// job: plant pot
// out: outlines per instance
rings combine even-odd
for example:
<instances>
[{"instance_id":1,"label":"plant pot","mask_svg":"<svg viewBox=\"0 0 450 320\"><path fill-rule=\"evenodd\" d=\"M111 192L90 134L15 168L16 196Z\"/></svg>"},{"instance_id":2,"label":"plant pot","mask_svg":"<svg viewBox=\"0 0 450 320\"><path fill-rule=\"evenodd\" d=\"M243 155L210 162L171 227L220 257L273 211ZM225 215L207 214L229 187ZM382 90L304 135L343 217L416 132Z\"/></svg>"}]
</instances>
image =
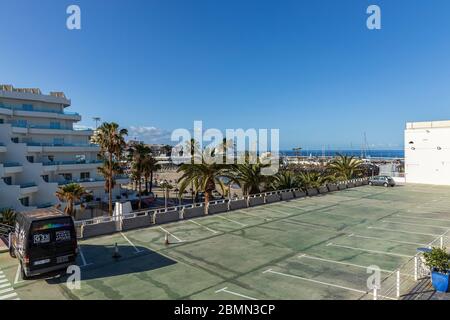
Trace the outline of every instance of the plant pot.
<instances>
[{"instance_id":1,"label":"plant pot","mask_svg":"<svg viewBox=\"0 0 450 320\"><path fill-rule=\"evenodd\" d=\"M436 271L433 269L431 273L431 278L433 287L439 292L448 292L449 284L449 276L448 272L447 274Z\"/></svg>"}]
</instances>

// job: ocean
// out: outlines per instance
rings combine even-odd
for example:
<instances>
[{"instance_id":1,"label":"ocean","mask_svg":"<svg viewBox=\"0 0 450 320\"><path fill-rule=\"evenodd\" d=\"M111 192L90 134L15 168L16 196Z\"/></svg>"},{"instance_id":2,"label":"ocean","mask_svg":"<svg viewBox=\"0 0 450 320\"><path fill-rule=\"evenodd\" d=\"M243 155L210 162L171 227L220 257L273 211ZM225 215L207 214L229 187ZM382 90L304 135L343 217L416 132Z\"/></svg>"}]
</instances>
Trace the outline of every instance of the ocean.
<instances>
[{"instance_id":1,"label":"ocean","mask_svg":"<svg viewBox=\"0 0 450 320\"><path fill-rule=\"evenodd\" d=\"M404 150L358 150L352 149L354 150L301 150L300 153L301 156L306 156L319 157L324 156L331 157L340 154L349 156L369 158L404 158ZM280 151L280 155L285 156L294 156L298 155L298 152L290 150L286 150L284 151Z\"/></svg>"}]
</instances>

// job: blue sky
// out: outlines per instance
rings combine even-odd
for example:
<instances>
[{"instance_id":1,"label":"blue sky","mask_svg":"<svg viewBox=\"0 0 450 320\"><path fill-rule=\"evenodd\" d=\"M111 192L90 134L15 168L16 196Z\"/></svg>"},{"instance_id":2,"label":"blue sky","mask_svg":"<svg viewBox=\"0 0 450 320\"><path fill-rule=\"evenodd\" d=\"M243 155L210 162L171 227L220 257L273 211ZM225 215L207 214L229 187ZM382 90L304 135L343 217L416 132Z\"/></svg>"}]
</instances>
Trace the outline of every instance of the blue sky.
<instances>
[{"instance_id":1,"label":"blue sky","mask_svg":"<svg viewBox=\"0 0 450 320\"><path fill-rule=\"evenodd\" d=\"M71 110L83 114L82 125L93 126L92 116L98 116L107 121L115 121L125 127L135 127L132 134L151 142L163 141L174 128L192 128L194 120L202 120L206 128L279 128L282 149L298 146L310 149L360 147L365 131L371 148L401 148L403 144L403 129L406 121L450 119L450 0L397 0L393 1L371 0L278 0L139 0L123 1L89 0L84 1L46 0L34 1L0 0L0 27L2 34L0 57L0 83L12 84L17 87L40 87L44 92L63 90L72 100ZM71 31L66 28L66 7L71 4L80 5L82 13L82 30ZM366 8L371 4L380 5L382 12L382 30L371 31L366 28Z\"/></svg>"}]
</instances>

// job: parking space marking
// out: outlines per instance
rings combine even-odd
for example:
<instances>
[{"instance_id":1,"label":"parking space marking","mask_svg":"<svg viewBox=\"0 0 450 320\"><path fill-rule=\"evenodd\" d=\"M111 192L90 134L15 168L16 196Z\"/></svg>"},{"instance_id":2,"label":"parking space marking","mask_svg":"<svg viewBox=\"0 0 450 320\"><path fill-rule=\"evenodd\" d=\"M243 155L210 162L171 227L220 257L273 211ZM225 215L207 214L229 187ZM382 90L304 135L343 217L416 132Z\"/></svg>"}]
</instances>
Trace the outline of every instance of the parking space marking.
<instances>
[{"instance_id":1,"label":"parking space marking","mask_svg":"<svg viewBox=\"0 0 450 320\"><path fill-rule=\"evenodd\" d=\"M449 222L450 222L450 219L443 219L433 218L425 217L413 216L399 215L395 215L397 216L392 216L392 218L404 218L420 220L420 219L436 221Z\"/></svg>"},{"instance_id":2,"label":"parking space marking","mask_svg":"<svg viewBox=\"0 0 450 320\"><path fill-rule=\"evenodd\" d=\"M228 290L228 287L225 287L216 291L215 292L216 294L222 292L224 292L237 296L247 299L252 300L258 300L258 299L248 296L238 293Z\"/></svg>"},{"instance_id":3,"label":"parking space marking","mask_svg":"<svg viewBox=\"0 0 450 320\"><path fill-rule=\"evenodd\" d=\"M439 234L421 233L409 231L400 230L385 228L369 226L366 228L371 229L382 230L387 231L396 232L412 234L421 235L423 235L435 237L441 236Z\"/></svg>"},{"instance_id":4,"label":"parking space marking","mask_svg":"<svg viewBox=\"0 0 450 320\"><path fill-rule=\"evenodd\" d=\"M9 281L5 278L1 279L0 280L0 300L6 300L11 298L15 298L15 300L20 300L20 297L19 299L16 292L15 292L13 287ZM0 270L0 274L4 276L3 271Z\"/></svg>"},{"instance_id":5,"label":"parking space marking","mask_svg":"<svg viewBox=\"0 0 450 320\"><path fill-rule=\"evenodd\" d=\"M274 271L271 269L269 269L265 271L264 270L263 274L270 273L283 276L301 280L327 286L346 290L359 293L366 294L373 294L367 291L366 291L338 285L326 282L316 280L302 277ZM379 297L388 298L386 299L397 300L395 299L390 297L384 296L379 295Z\"/></svg>"},{"instance_id":6,"label":"parking space marking","mask_svg":"<svg viewBox=\"0 0 450 320\"><path fill-rule=\"evenodd\" d=\"M171 233L167 230L160 226L159 228L164 232L168 234L177 240L177 241L181 243L181 242L185 242L186 241L182 240Z\"/></svg>"},{"instance_id":7,"label":"parking space marking","mask_svg":"<svg viewBox=\"0 0 450 320\"><path fill-rule=\"evenodd\" d=\"M355 234L351 234L347 236L356 238L367 239L379 240L381 241L398 243L403 244L407 244L421 246L425 246L428 244L412 242L404 241L389 239L385 239L377 237L363 236Z\"/></svg>"},{"instance_id":8,"label":"parking space marking","mask_svg":"<svg viewBox=\"0 0 450 320\"><path fill-rule=\"evenodd\" d=\"M381 220L380 222L384 223L388 223L404 225L413 226L430 227L445 229L449 229L449 227L438 226L434 225L421 224L413 223L402 222L388 221Z\"/></svg>"},{"instance_id":9,"label":"parking space marking","mask_svg":"<svg viewBox=\"0 0 450 320\"><path fill-rule=\"evenodd\" d=\"M330 243L327 244L327 246L331 246L349 249L353 250L357 250L365 252L381 254L396 256L410 258L414 257L411 255L407 255L396 253L382 251L376 250L366 249L357 247L353 247L349 246L335 244L330 242Z\"/></svg>"},{"instance_id":10,"label":"parking space marking","mask_svg":"<svg viewBox=\"0 0 450 320\"><path fill-rule=\"evenodd\" d=\"M79 267L85 267L89 265L91 265L94 263L87 263L85 257L81 248L81 246L78 247L81 259L82 259L83 265Z\"/></svg>"},{"instance_id":11,"label":"parking space marking","mask_svg":"<svg viewBox=\"0 0 450 320\"><path fill-rule=\"evenodd\" d=\"M23 282L23 281L20 276L21 267L19 263L16 270L15 278L14 283L15 284L19 284L17 283Z\"/></svg>"},{"instance_id":12,"label":"parking space marking","mask_svg":"<svg viewBox=\"0 0 450 320\"><path fill-rule=\"evenodd\" d=\"M248 226L247 225L231 219L227 218L224 217L220 215L216 215L216 217L226 220L230 222L232 222L240 225L244 227Z\"/></svg>"},{"instance_id":13,"label":"parking space marking","mask_svg":"<svg viewBox=\"0 0 450 320\"><path fill-rule=\"evenodd\" d=\"M120 233L125 240L134 248L136 254L139 253L143 252L143 250L139 250L121 231Z\"/></svg>"},{"instance_id":14,"label":"parking space marking","mask_svg":"<svg viewBox=\"0 0 450 320\"><path fill-rule=\"evenodd\" d=\"M219 232L212 229L206 226L202 225L201 224L197 222L192 220L187 220L190 221L192 223L197 225L213 233L214 234L219 234Z\"/></svg>"},{"instance_id":15,"label":"parking space marking","mask_svg":"<svg viewBox=\"0 0 450 320\"><path fill-rule=\"evenodd\" d=\"M13 297L17 297L17 293L14 292L6 295L4 295L0 296L0 300L5 300ZM16 300L21 300L19 299L13 299Z\"/></svg>"}]
</instances>

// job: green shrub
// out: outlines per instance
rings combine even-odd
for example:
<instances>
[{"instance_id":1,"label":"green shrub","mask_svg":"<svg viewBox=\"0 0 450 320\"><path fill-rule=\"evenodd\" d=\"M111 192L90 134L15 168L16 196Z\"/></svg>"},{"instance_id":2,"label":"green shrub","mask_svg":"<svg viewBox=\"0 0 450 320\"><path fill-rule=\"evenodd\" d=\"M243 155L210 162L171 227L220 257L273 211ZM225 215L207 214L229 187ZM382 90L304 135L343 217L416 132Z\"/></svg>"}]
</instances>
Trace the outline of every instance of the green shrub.
<instances>
[{"instance_id":1,"label":"green shrub","mask_svg":"<svg viewBox=\"0 0 450 320\"><path fill-rule=\"evenodd\" d=\"M433 247L431 251L429 252L424 253L425 263L429 268L434 268L439 272L443 273L447 273L449 269L449 266L450 254L448 254L446 249L444 248Z\"/></svg>"}]
</instances>

